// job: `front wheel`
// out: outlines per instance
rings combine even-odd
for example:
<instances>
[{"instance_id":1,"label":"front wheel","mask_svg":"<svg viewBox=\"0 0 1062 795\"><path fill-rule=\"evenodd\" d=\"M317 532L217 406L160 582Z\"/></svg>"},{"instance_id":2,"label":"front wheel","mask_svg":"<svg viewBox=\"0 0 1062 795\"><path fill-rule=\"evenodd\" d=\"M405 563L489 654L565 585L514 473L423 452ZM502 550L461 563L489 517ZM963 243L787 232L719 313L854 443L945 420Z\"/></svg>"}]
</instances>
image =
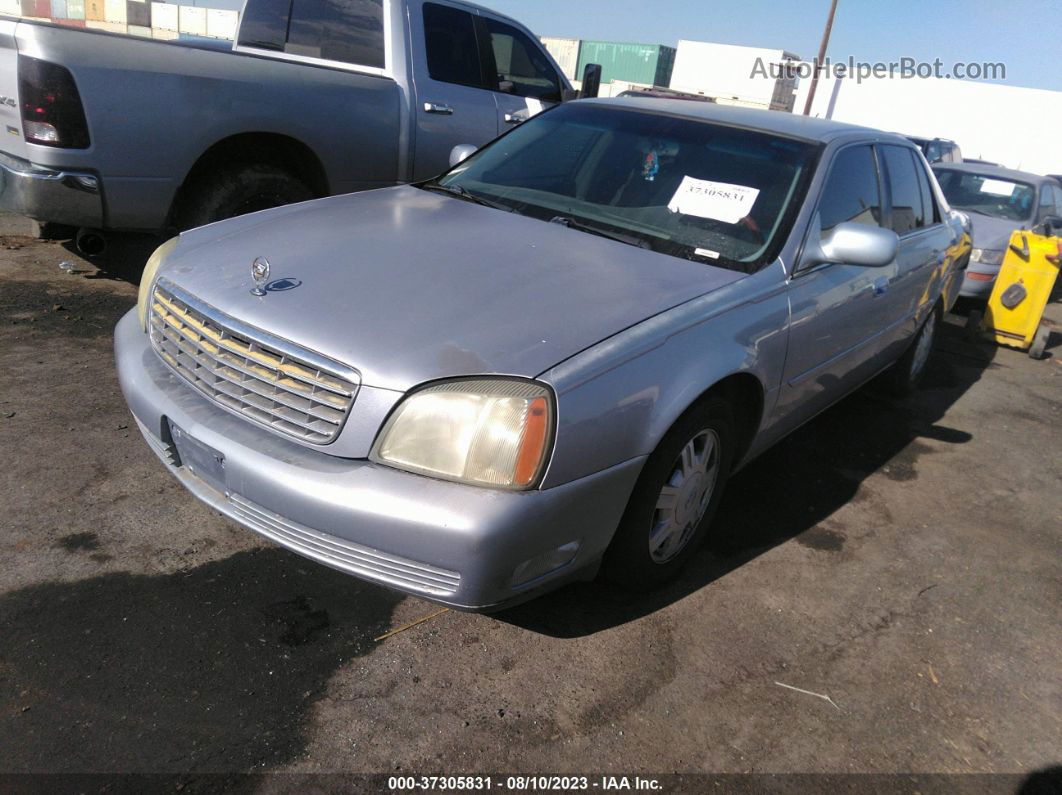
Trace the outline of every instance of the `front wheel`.
<instances>
[{"instance_id":1,"label":"front wheel","mask_svg":"<svg viewBox=\"0 0 1062 795\"><path fill-rule=\"evenodd\" d=\"M603 572L609 581L633 589L645 589L659 586L676 576L703 540L722 495L733 461L736 436L732 411L726 401L709 397L689 411L671 429L648 459L603 562Z\"/></svg>"}]
</instances>

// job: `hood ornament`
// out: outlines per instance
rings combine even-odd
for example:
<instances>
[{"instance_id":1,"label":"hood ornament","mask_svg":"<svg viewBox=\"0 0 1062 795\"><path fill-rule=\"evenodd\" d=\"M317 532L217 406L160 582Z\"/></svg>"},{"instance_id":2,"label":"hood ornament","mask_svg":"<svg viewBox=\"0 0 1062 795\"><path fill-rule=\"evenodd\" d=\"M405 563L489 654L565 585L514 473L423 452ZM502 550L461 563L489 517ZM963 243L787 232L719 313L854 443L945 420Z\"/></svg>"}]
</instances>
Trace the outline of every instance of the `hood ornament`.
<instances>
[{"instance_id":1,"label":"hood ornament","mask_svg":"<svg viewBox=\"0 0 1062 795\"><path fill-rule=\"evenodd\" d=\"M270 265L267 259L263 257L258 257L252 262L251 273L252 277L255 283L255 287L251 290L251 294L261 297L267 294L264 288L269 279L270 271Z\"/></svg>"}]
</instances>

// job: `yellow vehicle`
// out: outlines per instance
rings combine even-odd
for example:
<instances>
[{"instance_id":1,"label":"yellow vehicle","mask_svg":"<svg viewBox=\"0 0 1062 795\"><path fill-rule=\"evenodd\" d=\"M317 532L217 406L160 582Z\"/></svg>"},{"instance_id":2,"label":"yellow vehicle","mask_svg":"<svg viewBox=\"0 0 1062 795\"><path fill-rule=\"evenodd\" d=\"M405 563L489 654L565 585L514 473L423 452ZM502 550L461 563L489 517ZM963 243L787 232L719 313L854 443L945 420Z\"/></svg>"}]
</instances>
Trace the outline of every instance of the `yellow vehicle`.
<instances>
[{"instance_id":1,"label":"yellow vehicle","mask_svg":"<svg viewBox=\"0 0 1062 795\"><path fill-rule=\"evenodd\" d=\"M1043 355L1050 333L1050 327L1042 322L1042 317L1057 277L1062 257L1062 238L1037 234L1027 231L1017 231L1012 234L1004 260L983 316L979 313L971 313L969 320L972 328L979 326L987 334L992 335L997 343L1021 349L1027 349L1030 357L1038 359Z\"/></svg>"}]
</instances>

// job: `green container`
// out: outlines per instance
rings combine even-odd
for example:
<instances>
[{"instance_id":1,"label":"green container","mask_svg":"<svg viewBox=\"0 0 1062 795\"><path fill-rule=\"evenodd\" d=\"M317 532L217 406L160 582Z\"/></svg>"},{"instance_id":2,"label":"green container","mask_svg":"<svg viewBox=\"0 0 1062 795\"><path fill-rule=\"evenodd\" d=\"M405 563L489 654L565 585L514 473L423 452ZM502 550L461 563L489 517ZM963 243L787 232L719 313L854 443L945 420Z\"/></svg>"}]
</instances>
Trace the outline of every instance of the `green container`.
<instances>
[{"instance_id":1,"label":"green container","mask_svg":"<svg viewBox=\"0 0 1062 795\"><path fill-rule=\"evenodd\" d=\"M586 64L596 63L602 66L602 85L616 80L667 87L670 83L676 52L675 48L661 45L590 41L582 41L580 48L576 78L581 80Z\"/></svg>"}]
</instances>

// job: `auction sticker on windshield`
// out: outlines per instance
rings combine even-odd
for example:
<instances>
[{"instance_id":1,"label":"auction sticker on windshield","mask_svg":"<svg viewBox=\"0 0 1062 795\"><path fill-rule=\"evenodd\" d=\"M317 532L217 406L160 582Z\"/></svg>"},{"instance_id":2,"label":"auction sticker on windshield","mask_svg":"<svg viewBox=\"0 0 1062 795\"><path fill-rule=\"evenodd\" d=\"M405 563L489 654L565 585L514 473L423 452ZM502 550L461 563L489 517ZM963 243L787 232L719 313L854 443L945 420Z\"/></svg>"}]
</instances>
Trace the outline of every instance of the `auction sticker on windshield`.
<instances>
[{"instance_id":1,"label":"auction sticker on windshield","mask_svg":"<svg viewBox=\"0 0 1062 795\"><path fill-rule=\"evenodd\" d=\"M981 192L988 194L1002 196L1012 196L1017 186L1015 183L1009 182L1003 180L985 179L981 185Z\"/></svg>"},{"instance_id":2,"label":"auction sticker on windshield","mask_svg":"<svg viewBox=\"0 0 1062 795\"><path fill-rule=\"evenodd\" d=\"M759 194L759 189L738 185L697 179L686 175L667 206L670 211L734 224L749 214Z\"/></svg>"}]
</instances>

